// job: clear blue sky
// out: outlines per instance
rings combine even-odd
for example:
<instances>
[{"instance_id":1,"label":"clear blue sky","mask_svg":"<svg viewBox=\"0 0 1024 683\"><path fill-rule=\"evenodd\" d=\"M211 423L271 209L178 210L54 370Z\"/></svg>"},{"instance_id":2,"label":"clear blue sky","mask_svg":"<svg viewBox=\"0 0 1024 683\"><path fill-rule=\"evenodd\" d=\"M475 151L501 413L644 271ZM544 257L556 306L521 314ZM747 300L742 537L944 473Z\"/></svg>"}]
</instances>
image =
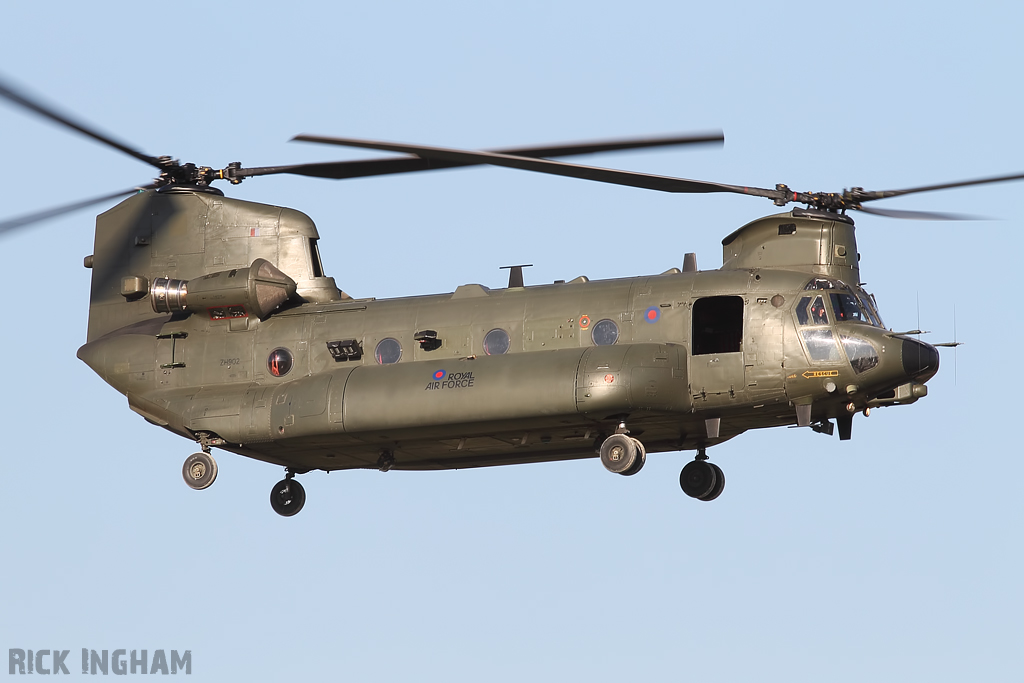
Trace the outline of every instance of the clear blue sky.
<instances>
[{"instance_id":1,"label":"clear blue sky","mask_svg":"<svg viewBox=\"0 0 1024 683\"><path fill-rule=\"evenodd\" d=\"M85 338L93 215L89 210L2 239L4 415L0 648L71 649L70 669L80 677L79 649L192 649L194 679L393 681L1012 681L1023 675L1024 604L1018 372L1022 184L963 189L890 201L884 206L989 215L998 221L945 224L857 216L863 275L890 327L930 329L930 341L951 340L956 306L959 358L946 353L926 400L857 419L849 443L794 428L748 433L713 450L729 481L721 499L705 505L681 494L676 476L691 454L654 454L637 478L615 477L593 461L439 473L312 473L302 478L310 499L299 517L279 518L266 500L280 469L222 452L218 482L204 493L187 489L179 469L194 445L145 423L74 355ZM1024 171L1021 8L1011 3L693 3L643 2L479 3L15 3L4 10L0 73L146 152L214 166L237 160L248 166L365 157L365 153L286 142L295 133L333 134L475 148L722 128L726 147L599 156L587 163L763 187L782 182L801 190L886 189ZM679 264L693 250L702 269L721 265L721 237L774 208L764 200L735 196L678 196L499 169L477 169L339 182L283 176L248 180L229 195L302 209L318 223L325 269L353 296L387 297L449 291L469 281L500 287L508 263L534 263L527 282L653 274ZM10 216L148 181L149 167L0 103L1 215Z\"/></svg>"}]
</instances>

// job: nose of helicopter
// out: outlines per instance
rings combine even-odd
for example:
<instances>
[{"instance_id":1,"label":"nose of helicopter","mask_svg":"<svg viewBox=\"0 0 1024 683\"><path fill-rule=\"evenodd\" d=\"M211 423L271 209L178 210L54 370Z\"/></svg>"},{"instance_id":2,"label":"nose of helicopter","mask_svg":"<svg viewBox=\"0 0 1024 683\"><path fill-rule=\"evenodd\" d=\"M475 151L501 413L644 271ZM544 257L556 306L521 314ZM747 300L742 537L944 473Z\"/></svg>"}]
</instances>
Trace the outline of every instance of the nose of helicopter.
<instances>
[{"instance_id":1,"label":"nose of helicopter","mask_svg":"<svg viewBox=\"0 0 1024 683\"><path fill-rule=\"evenodd\" d=\"M906 374L922 382L926 382L936 374L939 366L939 354L937 348L931 345L914 339L904 339L901 351L903 368Z\"/></svg>"}]
</instances>

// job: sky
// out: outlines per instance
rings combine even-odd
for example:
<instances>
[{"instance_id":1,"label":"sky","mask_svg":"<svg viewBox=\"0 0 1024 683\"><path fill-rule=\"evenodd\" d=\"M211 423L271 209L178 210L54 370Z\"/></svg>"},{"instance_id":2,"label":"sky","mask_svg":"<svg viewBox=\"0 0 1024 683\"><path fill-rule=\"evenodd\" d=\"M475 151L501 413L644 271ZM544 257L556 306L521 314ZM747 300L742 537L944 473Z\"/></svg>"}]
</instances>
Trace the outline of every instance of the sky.
<instances>
[{"instance_id":1,"label":"sky","mask_svg":"<svg viewBox=\"0 0 1024 683\"><path fill-rule=\"evenodd\" d=\"M989 221L941 223L856 215L862 276L892 329L930 329L929 342L964 341L955 354L947 348L926 399L856 418L851 442L786 427L745 433L709 452L728 476L726 491L710 505L683 496L676 478L692 453L652 454L640 476L614 477L595 460L434 473L316 472L301 477L309 499L300 515L281 519L267 502L281 469L221 451L216 485L200 493L186 488L179 471L195 445L145 422L74 355L85 339L93 220L103 205L0 238L5 313L1 320L3 465L0 649L67 649L71 675L81 676L80 648L192 651L192 680L446 681L1016 681L1024 673L1019 408L1012 360L1023 329L1016 309L1022 185L1003 184L890 199L875 206L984 215ZM374 138L470 149L721 129L725 146L595 155L583 163L736 184L827 191L899 188L1024 171L1021 8L1011 3L693 3L639 0L635 2L127 3L18 2L4 9L0 75L144 152L219 167L234 160L252 166L363 158L375 153L287 142L299 133ZM506 264L527 263L526 282L659 274L695 251L702 270L721 266L721 237L776 208L765 200L732 195L673 195L503 169L479 168L343 181L274 176L223 189L232 197L297 208L317 222L324 269L352 296L381 298L452 291L465 282L503 287ZM16 215L150 181L149 166L0 102L0 216Z\"/></svg>"}]
</instances>

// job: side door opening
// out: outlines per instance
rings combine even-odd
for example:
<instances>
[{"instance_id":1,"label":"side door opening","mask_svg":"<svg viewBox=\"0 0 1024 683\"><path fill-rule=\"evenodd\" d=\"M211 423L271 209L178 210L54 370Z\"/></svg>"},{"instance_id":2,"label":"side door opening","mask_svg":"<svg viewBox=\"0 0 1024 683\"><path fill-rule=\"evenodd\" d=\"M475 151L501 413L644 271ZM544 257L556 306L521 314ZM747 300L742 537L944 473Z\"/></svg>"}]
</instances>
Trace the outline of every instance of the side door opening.
<instances>
[{"instance_id":1,"label":"side door opening","mask_svg":"<svg viewBox=\"0 0 1024 683\"><path fill-rule=\"evenodd\" d=\"M691 316L692 320L690 370L690 387L695 407L699 409L730 405L740 401L746 395L742 346L743 337L744 299L739 296L712 296L698 299L693 302Z\"/></svg>"}]
</instances>

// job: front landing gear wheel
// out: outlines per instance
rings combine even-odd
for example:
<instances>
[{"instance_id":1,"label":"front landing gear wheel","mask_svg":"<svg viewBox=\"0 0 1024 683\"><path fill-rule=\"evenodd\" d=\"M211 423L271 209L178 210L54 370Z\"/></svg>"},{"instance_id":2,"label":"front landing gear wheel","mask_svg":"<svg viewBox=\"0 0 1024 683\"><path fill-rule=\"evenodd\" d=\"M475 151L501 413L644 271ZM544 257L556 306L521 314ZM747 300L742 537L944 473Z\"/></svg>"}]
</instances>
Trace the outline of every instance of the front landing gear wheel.
<instances>
[{"instance_id":1,"label":"front landing gear wheel","mask_svg":"<svg viewBox=\"0 0 1024 683\"><path fill-rule=\"evenodd\" d=\"M277 483L271 491L270 500L273 510L280 515L289 517L298 513L304 505L306 497L304 489L299 482L289 477Z\"/></svg>"},{"instance_id":2,"label":"front landing gear wheel","mask_svg":"<svg viewBox=\"0 0 1024 683\"><path fill-rule=\"evenodd\" d=\"M194 490L202 490L212 485L216 479L218 472L218 468L215 460L209 453L199 452L189 456L184 463L182 473L185 483Z\"/></svg>"},{"instance_id":3,"label":"front landing gear wheel","mask_svg":"<svg viewBox=\"0 0 1024 683\"><path fill-rule=\"evenodd\" d=\"M624 434L613 434L603 441L600 447L600 459L605 468L614 473L624 474L634 467L639 458L636 440L631 438Z\"/></svg>"},{"instance_id":4,"label":"front landing gear wheel","mask_svg":"<svg viewBox=\"0 0 1024 683\"><path fill-rule=\"evenodd\" d=\"M637 474L643 467L646 461L646 449L642 443L642 442L634 438L633 441L637 449L637 457L633 465L627 470L620 472L623 476L631 476Z\"/></svg>"},{"instance_id":5,"label":"front landing gear wheel","mask_svg":"<svg viewBox=\"0 0 1024 683\"><path fill-rule=\"evenodd\" d=\"M725 487L725 479L723 471L715 464L702 460L696 460L687 464L682 470L680 476L680 485L684 493L689 496L704 501L711 501L720 496Z\"/></svg>"}]
</instances>

